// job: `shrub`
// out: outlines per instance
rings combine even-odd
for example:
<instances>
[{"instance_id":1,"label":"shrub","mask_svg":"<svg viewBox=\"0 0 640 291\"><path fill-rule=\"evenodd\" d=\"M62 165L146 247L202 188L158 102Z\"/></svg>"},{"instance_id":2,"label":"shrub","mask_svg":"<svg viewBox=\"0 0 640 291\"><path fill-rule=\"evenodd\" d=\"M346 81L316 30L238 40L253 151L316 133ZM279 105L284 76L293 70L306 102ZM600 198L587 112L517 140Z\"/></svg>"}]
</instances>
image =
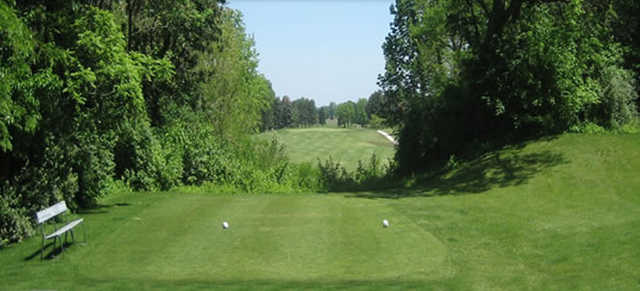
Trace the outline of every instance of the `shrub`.
<instances>
[{"instance_id":1,"label":"shrub","mask_svg":"<svg viewBox=\"0 0 640 291\"><path fill-rule=\"evenodd\" d=\"M595 123L591 122L585 122L572 126L569 130L570 132L577 133L597 134L601 134L606 132L606 130L601 126Z\"/></svg>"},{"instance_id":2,"label":"shrub","mask_svg":"<svg viewBox=\"0 0 640 291\"><path fill-rule=\"evenodd\" d=\"M605 69L600 81L602 88L601 96L602 104L599 117L603 125L612 128L619 128L634 121L638 114L636 104L638 97L636 89L634 85L635 81L632 72L623 69L617 66L611 65Z\"/></svg>"},{"instance_id":3,"label":"shrub","mask_svg":"<svg viewBox=\"0 0 640 291\"><path fill-rule=\"evenodd\" d=\"M25 208L20 206L18 202L19 198L14 189L5 184L5 185L0 186L1 195L0 196L0 246L3 246L9 243L19 241L33 234L33 229L29 217Z\"/></svg>"},{"instance_id":4,"label":"shrub","mask_svg":"<svg viewBox=\"0 0 640 291\"><path fill-rule=\"evenodd\" d=\"M387 184L392 181L393 175L397 170L397 163L391 161L386 165L382 165L380 160L375 153L371 155L368 161L358 161L358 166L355 171L350 172L339 163L334 161L331 157L323 162L319 161L318 164L320 180L321 184L319 188L325 191L357 191L371 189L376 189Z\"/></svg>"},{"instance_id":5,"label":"shrub","mask_svg":"<svg viewBox=\"0 0 640 291\"><path fill-rule=\"evenodd\" d=\"M296 165L292 171L294 179L294 184L292 188L300 190L313 191L322 191L324 188L319 178L321 174L319 169L315 167L310 163L301 163L303 164Z\"/></svg>"},{"instance_id":6,"label":"shrub","mask_svg":"<svg viewBox=\"0 0 640 291\"><path fill-rule=\"evenodd\" d=\"M318 166L320 170L320 179L321 183L326 191L335 191L353 186L356 182L352 176L339 162L333 161L333 159L330 155L329 158L322 163L319 159Z\"/></svg>"},{"instance_id":7,"label":"shrub","mask_svg":"<svg viewBox=\"0 0 640 291\"><path fill-rule=\"evenodd\" d=\"M381 129L385 127L386 121L384 118L382 118L375 114L372 114L370 119L369 122L369 127L375 129Z\"/></svg>"},{"instance_id":8,"label":"shrub","mask_svg":"<svg viewBox=\"0 0 640 291\"><path fill-rule=\"evenodd\" d=\"M380 161L375 153L373 153L366 164L364 161L358 161L358 165L355 174L355 181L361 184L370 182L382 176L383 174L383 169L381 166Z\"/></svg>"},{"instance_id":9,"label":"shrub","mask_svg":"<svg viewBox=\"0 0 640 291\"><path fill-rule=\"evenodd\" d=\"M98 199L106 194L113 175L113 170L115 166L113 152L114 138L110 135L98 135L86 132L79 132L75 138L75 144L70 146L70 158L72 162L72 167L77 174L78 184L78 189L75 193L73 201L77 202L80 207L91 207L96 205Z\"/></svg>"},{"instance_id":10,"label":"shrub","mask_svg":"<svg viewBox=\"0 0 640 291\"><path fill-rule=\"evenodd\" d=\"M131 188L135 190L167 190L180 184L183 170L181 149L168 141L161 142L162 134L154 134L146 123L139 123L133 126L127 122L128 126L124 128L115 150L116 168L116 177L122 177Z\"/></svg>"}]
</instances>

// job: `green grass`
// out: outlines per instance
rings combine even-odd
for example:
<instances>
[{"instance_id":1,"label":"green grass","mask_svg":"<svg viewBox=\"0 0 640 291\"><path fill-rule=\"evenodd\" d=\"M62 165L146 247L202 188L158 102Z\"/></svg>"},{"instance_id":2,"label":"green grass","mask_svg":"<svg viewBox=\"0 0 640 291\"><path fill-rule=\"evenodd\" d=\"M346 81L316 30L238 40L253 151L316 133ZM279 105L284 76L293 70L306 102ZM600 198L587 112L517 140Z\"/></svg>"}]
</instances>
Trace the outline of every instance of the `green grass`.
<instances>
[{"instance_id":1,"label":"green grass","mask_svg":"<svg viewBox=\"0 0 640 291\"><path fill-rule=\"evenodd\" d=\"M640 186L640 135L582 135L572 134L504 149L484 156L438 176L406 180L406 187L369 192L295 195L249 195L154 193L133 193L116 195L103 200L102 207L80 215L85 218L90 243L70 245L62 256L40 262L38 252L40 242L36 237L0 250L0 289L17 290L207 290L211 289L240 290L317 289L446 290L637 290L640 286ZM220 225L223 220L229 220L231 228L223 232ZM381 225L382 218L390 219L391 227L385 230Z\"/></svg>"},{"instance_id":2,"label":"green grass","mask_svg":"<svg viewBox=\"0 0 640 291\"><path fill-rule=\"evenodd\" d=\"M259 138L270 139L274 136L286 146L287 154L294 163L309 162L315 165L319 159L323 161L328 159L330 155L336 161L341 162L344 167L349 170L355 170L359 160L368 161L374 152L380 160L385 161L392 158L395 150L393 144L375 131L371 129L315 127L316 128L285 129L261 134Z\"/></svg>"},{"instance_id":3,"label":"green grass","mask_svg":"<svg viewBox=\"0 0 640 291\"><path fill-rule=\"evenodd\" d=\"M382 218L393 216L393 211L382 201L363 199L348 199L341 196L313 195L219 195L160 193L137 193L119 196L104 203L104 207L85 214L90 243L69 246L64 254L51 260L40 261L37 252L40 243L36 238L2 251L0 275L4 285L14 290L45 289L71 290L102 289L206 289L217 286L225 289L234 287L250 289L268 287L301 286L320 287L324 282L341 286L346 283L367 286L393 281L409 282L431 278L443 272L437 268L446 260L446 248L437 239L414 224L397 220L398 225L389 229L380 228ZM231 226L228 230L221 230L221 223L227 219Z\"/></svg>"}]
</instances>

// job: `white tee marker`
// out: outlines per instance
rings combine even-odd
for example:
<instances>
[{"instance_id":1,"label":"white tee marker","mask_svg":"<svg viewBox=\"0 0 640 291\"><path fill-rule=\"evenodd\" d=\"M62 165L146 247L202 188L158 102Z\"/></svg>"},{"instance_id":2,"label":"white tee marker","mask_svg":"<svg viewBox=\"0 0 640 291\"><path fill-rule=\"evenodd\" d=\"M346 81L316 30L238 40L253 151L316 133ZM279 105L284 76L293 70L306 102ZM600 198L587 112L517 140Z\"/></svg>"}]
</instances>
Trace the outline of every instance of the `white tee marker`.
<instances>
[{"instance_id":1,"label":"white tee marker","mask_svg":"<svg viewBox=\"0 0 640 291\"><path fill-rule=\"evenodd\" d=\"M223 229L225 229L229 228L229 226L228 222L224 221L222 224Z\"/></svg>"},{"instance_id":2,"label":"white tee marker","mask_svg":"<svg viewBox=\"0 0 640 291\"><path fill-rule=\"evenodd\" d=\"M384 219L382 223L385 228L390 226L389 221L386 219Z\"/></svg>"}]
</instances>

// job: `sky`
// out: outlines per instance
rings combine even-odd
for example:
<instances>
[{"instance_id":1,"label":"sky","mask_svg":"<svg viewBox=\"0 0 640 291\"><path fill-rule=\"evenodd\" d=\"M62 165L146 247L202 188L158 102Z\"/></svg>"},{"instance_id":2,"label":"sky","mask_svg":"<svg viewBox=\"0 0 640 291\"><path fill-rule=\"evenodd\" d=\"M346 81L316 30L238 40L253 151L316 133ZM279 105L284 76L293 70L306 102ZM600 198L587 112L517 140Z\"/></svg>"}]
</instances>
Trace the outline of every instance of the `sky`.
<instances>
[{"instance_id":1,"label":"sky","mask_svg":"<svg viewBox=\"0 0 640 291\"><path fill-rule=\"evenodd\" d=\"M381 46L389 30L389 25L393 18L388 9L394 0L242 0L227 0L227 6L242 12L247 34L254 36L260 60L258 70L270 80L277 96L289 96L292 100L304 97L314 99L317 106L327 105L331 102L341 103L349 100L356 101L360 98L366 98L377 89L377 76L384 72L384 58Z\"/></svg>"}]
</instances>

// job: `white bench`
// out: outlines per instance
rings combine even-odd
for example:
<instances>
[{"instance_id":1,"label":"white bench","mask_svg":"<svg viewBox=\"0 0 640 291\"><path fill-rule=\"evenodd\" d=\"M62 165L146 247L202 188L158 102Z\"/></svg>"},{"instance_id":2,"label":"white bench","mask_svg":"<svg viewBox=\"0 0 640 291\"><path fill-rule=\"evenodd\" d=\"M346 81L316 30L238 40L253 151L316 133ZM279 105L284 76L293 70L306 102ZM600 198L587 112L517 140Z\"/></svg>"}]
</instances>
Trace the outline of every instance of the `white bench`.
<instances>
[{"instance_id":1,"label":"white bench","mask_svg":"<svg viewBox=\"0 0 640 291\"><path fill-rule=\"evenodd\" d=\"M57 223L55 223L55 229L51 234L46 234L44 225L46 221L58 215L63 213L68 210L65 201L61 201L52 206L40 211L36 213L36 218L37 222L40 226L42 236L42 240L41 259L43 259L44 249L44 242L50 239L54 239L54 251L56 246L56 242L59 240L61 244L61 249L64 253L64 244L67 239L67 233L71 233L72 240L75 241L73 230L74 226L75 227L84 221L83 218L80 218L72 221L59 228L57 227ZM84 240L86 243L86 229L84 232ZM62 236L64 233L64 240L62 240Z\"/></svg>"}]
</instances>

